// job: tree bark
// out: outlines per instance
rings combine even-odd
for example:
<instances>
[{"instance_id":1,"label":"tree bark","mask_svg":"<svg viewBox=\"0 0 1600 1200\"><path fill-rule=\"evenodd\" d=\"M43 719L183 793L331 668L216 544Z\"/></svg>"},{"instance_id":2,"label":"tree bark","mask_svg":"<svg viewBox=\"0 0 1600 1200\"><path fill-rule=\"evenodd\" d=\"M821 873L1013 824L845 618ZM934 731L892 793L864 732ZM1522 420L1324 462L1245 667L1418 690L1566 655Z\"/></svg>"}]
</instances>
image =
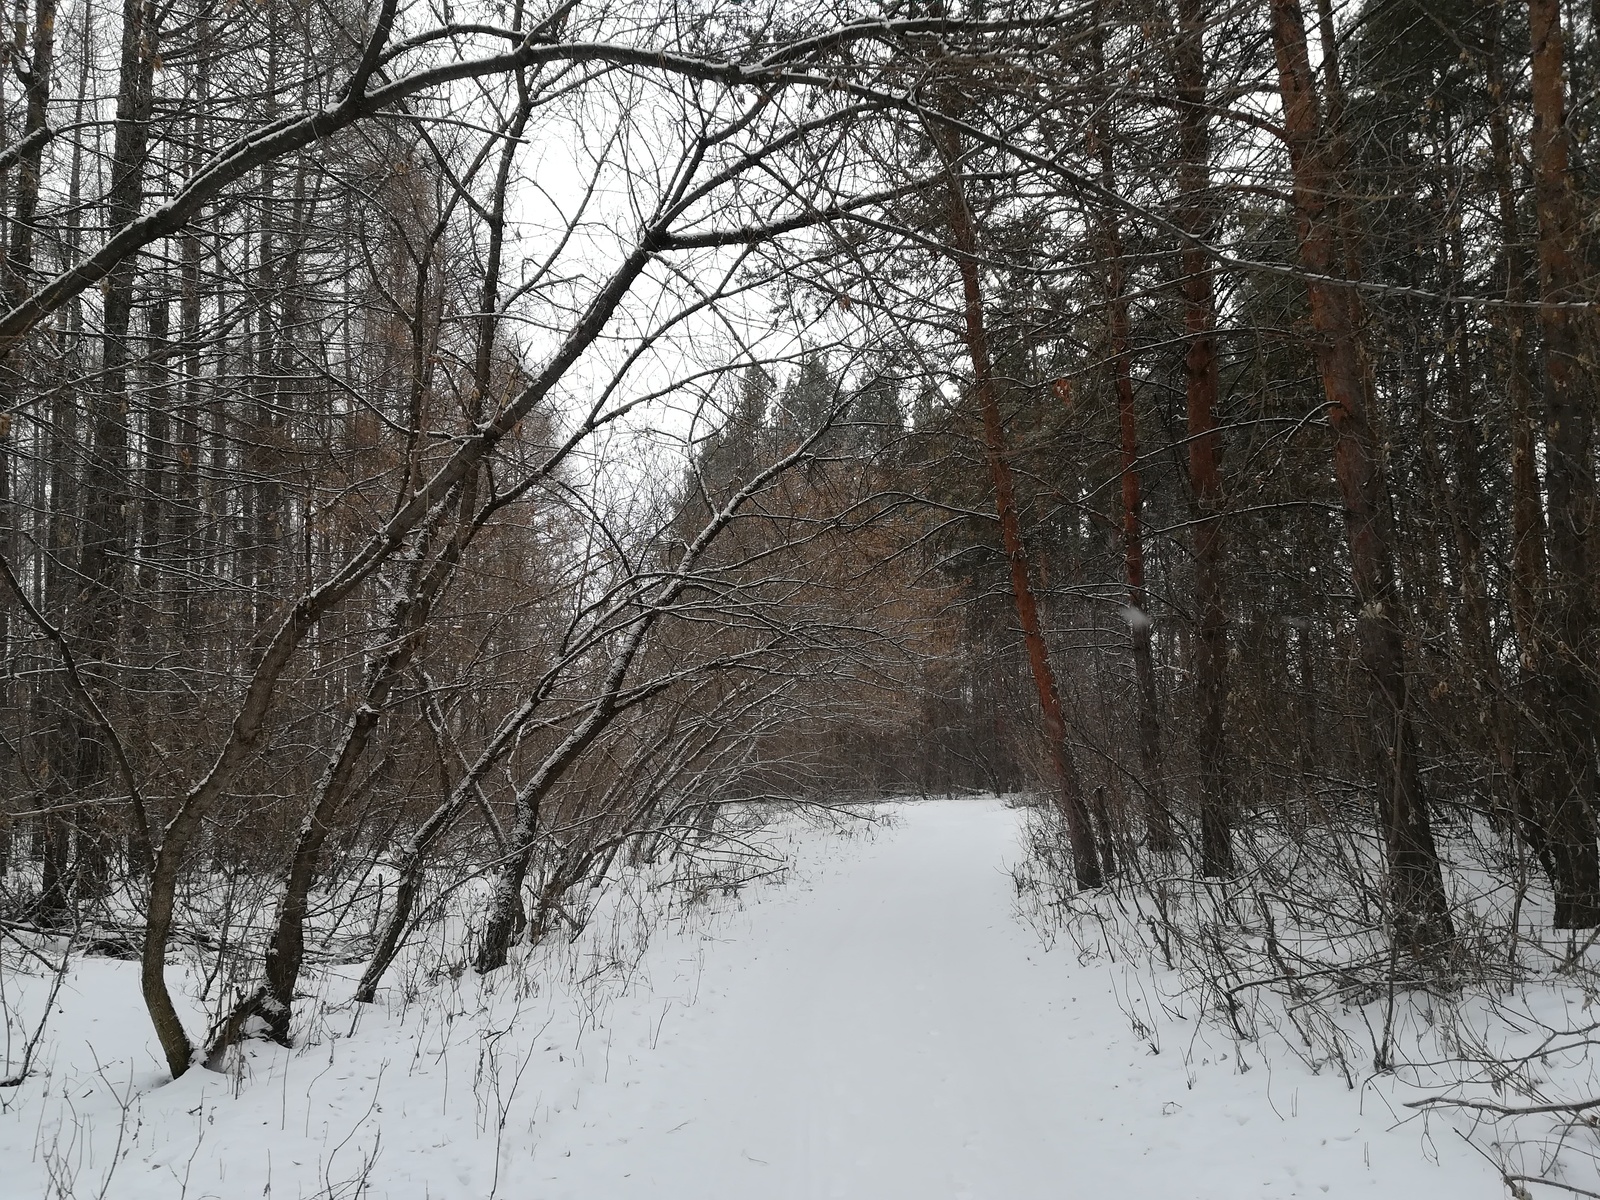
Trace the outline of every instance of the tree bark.
<instances>
[{"instance_id":1,"label":"tree bark","mask_svg":"<svg viewBox=\"0 0 1600 1200\"><path fill-rule=\"evenodd\" d=\"M1582 298L1581 217L1569 164L1569 136L1564 117L1564 51L1559 0L1528 0L1533 110L1532 141L1540 294L1539 322L1544 344L1544 404L1549 512L1548 672L1551 700L1543 715L1554 742L1550 847L1557 871L1555 924L1562 929L1600 926L1600 850L1596 843L1594 742L1597 711L1592 673L1596 659L1591 545L1596 514L1594 382L1584 360L1585 345L1579 312L1562 306Z\"/></svg>"},{"instance_id":2,"label":"tree bark","mask_svg":"<svg viewBox=\"0 0 1600 1200\"><path fill-rule=\"evenodd\" d=\"M129 340L138 259L129 255L108 275L105 296L100 379L96 389L91 452L84 478L85 505L79 574L82 582L79 623L80 657L86 664L104 660L114 651L123 619L123 588L130 548L128 470L130 403L128 384ZM142 201L156 31L153 0L125 0L108 214L112 228L123 229L137 219ZM87 804L79 810L77 887L87 894L98 895L109 886L111 841L106 810ZM81 803L107 781L106 752L98 727L81 716L76 722L72 776Z\"/></svg>"},{"instance_id":3,"label":"tree bark","mask_svg":"<svg viewBox=\"0 0 1600 1200\"><path fill-rule=\"evenodd\" d=\"M973 392L982 416L987 458L1008 565L1015 611L1022 631L1041 713L1047 753L1056 778L1059 806L1065 819L1078 887L1086 889L1101 885L1103 878L1092 820L1067 735L1057 685L1030 580L1028 554L1022 535L987 341L974 228L967 202L960 164L961 150L958 134L942 128L935 133L942 143L953 256L962 280L965 341L974 372Z\"/></svg>"},{"instance_id":4,"label":"tree bark","mask_svg":"<svg viewBox=\"0 0 1600 1200\"><path fill-rule=\"evenodd\" d=\"M23 85L26 104L22 132L13 152L20 152L16 167L17 183L8 245L0 274L0 301L8 308L27 293L31 271L43 152L52 135L46 122L52 79L54 44L55 0L37 0L29 56L21 61L25 7L18 5L15 72ZM16 479L19 461L12 444L13 432L11 415L20 396L21 386L30 371L26 360L0 364L0 557L15 563L18 546ZM22 699L14 693L13 606L0 605L0 661L8 665L0 675L0 709L17 712ZM0 831L9 849L11 817L0 811ZM7 738L3 755L13 757L12 742ZM61 819L45 814L45 822ZM45 889L43 897L60 889ZM8 854L0 856L2 870Z\"/></svg>"},{"instance_id":5,"label":"tree bark","mask_svg":"<svg viewBox=\"0 0 1600 1200\"><path fill-rule=\"evenodd\" d=\"M1216 414L1219 390L1219 375L1213 334L1216 322L1213 273L1208 255L1197 243L1208 239L1215 225L1214 201L1210 193L1210 140L1206 112L1205 15L1202 0L1179 0L1174 62L1179 107L1178 224L1195 241L1184 243L1181 256L1187 349L1184 362L1189 478L1199 513L1195 526L1195 607L1200 619L1196 638L1195 670L1199 704L1197 747L1200 775L1202 875L1226 876L1235 869L1230 824L1225 731L1228 649L1227 620L1224 606L1221 516L1224 499L1220 468L1221 447Z\"/></svg>"},{"instance_id":6,"label":"tree bark","mask_svg":"<svg viewBox=\"0 0 1600 1200\"><path fill-rule=\"evenodd\" d=\"M1357 643L1367 691L1363 743L1376 784L1380 830L1385 843L1392 919L1399 937L1415 949L1431 949L1453 933L1427 802L1416 759L1401 620L1403 609L1394 566L1383 459L1372 424L1373 402L1371 376L1360 339L1361 304L1357 291L1334 282L1351 263L1353 249L1340 233L1340 182L1330 160L1330 141L1323 126L1307 49L1304 21L1298 0L1271 0L1272 26L1292 171L1301 263L1304 268L1328 417L1334 436L1334 471L1344 509L1345 529L1357 602Z\"/></svg>"},{"instance_id":7,"label":"tree bark","mask_svg":"<svg viewBox=\"0 0 1600 1200\"><path fill-rule=\"evenodd\" d=\"M1122 544L1129 608L1130 649L1135 673L1138 741L1147 843L1152 850L1165 853L1175 847L1175 834L1161 751L1161 731L1152 647L1152 624L1146 580L1137 408L1132 380L1131 325L1127 296L1125 256L1117 210L1108 207L1102 218L1105 251L1108 347L1117 404L1121 458ZM1102 103L1094 132L1100 158L1100 183L1110 193L1117 189L1106 90L1101 90ZM1094 46L1096 75L1104 76L1103 43L1097 20Z\"/></svg>"}]
</instances>

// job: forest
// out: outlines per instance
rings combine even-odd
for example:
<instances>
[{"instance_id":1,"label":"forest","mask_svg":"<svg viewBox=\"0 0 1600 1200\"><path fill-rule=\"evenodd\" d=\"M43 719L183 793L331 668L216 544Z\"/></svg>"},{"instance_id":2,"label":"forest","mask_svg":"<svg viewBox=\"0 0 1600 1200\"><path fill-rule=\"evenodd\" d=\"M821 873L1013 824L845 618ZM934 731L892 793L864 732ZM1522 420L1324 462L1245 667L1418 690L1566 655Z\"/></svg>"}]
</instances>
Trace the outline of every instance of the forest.
<instances>
[{"instance_id":1,"label":"forest","mask_svg":"<svg viewBox=\"0 0 1600 1200\"><path fill-rule=\"evenodd\" d=\"M353 1004L372 1004L419 938L461 971L500 972L524 945L577 934L588 895L629 870L724 855L759 814L912 795L1019 794L1032 803L1030 888L1063 909L1098 895L1136 911L1147 950L1208 986L1226 1019L1261 987L1301 999L1500 988L1550 971L1593 982L1600 925L1600 492L1600 3L1546 0L662 0L16 0L0 53L0 926L17 960L128 959L169 1074L222 1065L248 1041L292 1044L305 981L335 960L353 970ZM27 1035L7 1059L13 1087L37 1069Z\"/></svg>"}]
</instances>

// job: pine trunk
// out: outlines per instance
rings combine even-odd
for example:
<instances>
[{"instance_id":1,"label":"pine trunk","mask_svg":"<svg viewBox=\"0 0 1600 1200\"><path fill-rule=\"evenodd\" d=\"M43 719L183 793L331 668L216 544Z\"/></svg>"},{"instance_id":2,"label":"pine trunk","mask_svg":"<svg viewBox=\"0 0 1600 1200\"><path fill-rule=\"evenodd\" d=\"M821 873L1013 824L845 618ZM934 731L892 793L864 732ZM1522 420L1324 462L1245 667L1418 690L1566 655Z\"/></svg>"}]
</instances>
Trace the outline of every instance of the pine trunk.
<instances>
[{"instance_id":1,"label":"pine trunk","mask_svg":"<svg viewBox=\"0 0 1600 1200\"><path fill-rule=\"evenodd\" d=\"M1077 885L1087 890L1104 882L1093 823L1066 732L1059 694L1030 579L1027 550L1022 537L1005 437L988 349L976 253L976 237L961 176L959 139L952 134L945 136L945 166L952 247L962 282L965 339L974 375L973 392L981 412L990 474L1010 577L1013 600L1039 702L1048 755L1059 790L1058 801L1066 823Z\"/></svg>"},{"instance_id":2,"label":"pine trunk","mask_svg":"<svg viewBox=\"0 0 1600 1200\"><path fill-rule=\"evenodd\" d=\"M1569 164L1568 134L1564 120L1564 53L1559 0L1530 0L1528 7L1532 56L1532 144L1540 292L1539 322L1544 344L1544 399L1549 513L1549 593L1545 668L1551 685L1545 714L1553 745L1549 791L1550 849L1557 870L1555 924L1563 929L1600 926L1600 853L1596 842L1594 737L1597 712L1591 673L1596 660L1591 542L1596 515L1596 481L1594 467L1594 384L1586 363L1581 311L1565 306L1583 298L1578 285L1584 273L1580 249L1581 218Z\"/></svg>"},{"instance_id":3,"label":"pine trunk","mask_svg":"<svg viewBox=\"0 0 1600 1200\"><path fill-rule=\"evenodd\" d=\"M1215 223L1209 176L1210 140L1205 106L1204 13L1200 0L1179 0L1175 71L1178 94L1180 225L1190 238L1181 251L1186 339L1185 372L1189 479L1199 515L1195 525L1195 610L1199 617L1194 664L1199 703L1197 751L1200 773L1202 874L1225 877L1235 868L1230 831L1225 729L1228 649L1227 622L1223 596L1221 446L1217 426L1219 382L1214 336L1216 317L1212 269L1206 253L1198 243L1210 235Z\"/></svg>"},{"instance_id":4,"label":"pine trunk","mask_svg":"<svg viewBox=\"0 0 1600 1200\"><path fill-rule=\"evenodd\" d=\"M1304 268L1328 417L1334 436L1334 471L1344 509L1345 531L1357 604L1357 643L1366 686L1363 744L1377 788L1377 807L1391 890L1391 917L1399 937L1417 950L1435 946L1453 933L1438 855L1416 757L1401 620L1403 613L1394 564L1382 454L1373 427L1372 381L1359 336L1360 299L1356 289L1333 282L1351 265L1349 237L1340 235L1339 180L1330 163L1331 145L1323 126L1307 51L1303 16L1297 0L1272 0L1273 32L1293 178L1301 262Z\"/></svg>"}]
</instances>

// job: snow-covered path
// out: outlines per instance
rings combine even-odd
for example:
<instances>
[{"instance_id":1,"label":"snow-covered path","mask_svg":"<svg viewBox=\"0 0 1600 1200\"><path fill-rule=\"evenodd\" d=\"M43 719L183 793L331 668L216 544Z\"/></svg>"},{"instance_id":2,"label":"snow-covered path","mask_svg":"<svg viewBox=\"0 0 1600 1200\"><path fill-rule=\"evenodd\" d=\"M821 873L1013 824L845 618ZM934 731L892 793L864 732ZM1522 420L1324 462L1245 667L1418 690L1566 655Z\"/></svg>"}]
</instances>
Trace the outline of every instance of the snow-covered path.
<instances>
[{"instance_id":1,"label":"snow-covered path","mask_svg":"<svg viewBox=\"0 0 1600 1200\"><path fill-rule=\"evenodd\" d=\"M292 1051L257 1044L231 1076L198 1070L167 1082L138 999L136 965L89 958L74 968L51 1023L44 1071L0 1098L0 1200L88 1196L152 1200L262 1196L381 1200L1184 1200L1311 1197L1489 1200L1506 1194L1495 1173L1442 1122L1396 1124L1384 1080L1353 1093L1331 1072L1317 1077L1280 1047L1273 1059L1153 1000L1151 968L1059 943L1050 951L1017 917L1010 865L1020 857L1020 814L991 799L886 805L889 821L864 837L788 823L775 834L797 863L792 875L655 926L641 955L630 948L667 892L615 894L578 947L544 946L494 976L395 970L381 1006L349 1006L338 978L299 1018L304 1033ZM5 980L12 1002L40 979Z\"/></svg>"},{"instance_id":2,"label":"snow-covered path","mask_svg":"<svg viewBox=\"0 0 1600 1200\"><path fill-rule=\"evenodd\" d=\"M1237 1047L1194 1039L1193 1022L1145 1012L1152 1038L1134 1037L1117 997L1123 985L1138 989L1137 974L1103 959L1080 964L1070 945L1044 954L1036 937L1016 920L1008 864L1018 856L1018 815L990 801L905 804L894 825L813 874L808 889L751 905L737 941L707 955L696 1004L672 1018L653 1050L611 1060L608 1080L544 1133L528 1195L542 1197L803 1198L1020 1200L1071 1197L1497 1196L1504 1192L1491 1171L1444 1130L1443 1165L1428 1163L1420 1122L1390 1133L1394 1118L1377 1096L1360 1097L1293 1064L1293 1078L1274 1078L1249 1047L1240 1073Z\"/></svg>"}]
</instances>

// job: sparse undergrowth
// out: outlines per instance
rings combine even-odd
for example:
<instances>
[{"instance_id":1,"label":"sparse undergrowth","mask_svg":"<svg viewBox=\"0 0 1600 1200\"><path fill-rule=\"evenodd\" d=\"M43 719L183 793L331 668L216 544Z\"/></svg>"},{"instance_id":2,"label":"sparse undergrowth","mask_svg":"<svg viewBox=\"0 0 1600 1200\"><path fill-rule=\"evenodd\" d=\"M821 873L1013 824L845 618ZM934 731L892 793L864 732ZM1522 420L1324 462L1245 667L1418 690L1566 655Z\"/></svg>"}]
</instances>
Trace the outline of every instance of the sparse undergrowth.
<instances>
[{"instance_id":1,"label":"sparse undergrowth","mask_svg":"<svg viewBox=\"0 0 1600 1200\"><path fill-rule=\"evenodd\" d=\"M1276 828L1264 820L1239 824L1238 872L1229 878L1200 878L1183 855L1123 854L1123 872L1094 893L1076 892L1058 816L1036 807L1028 818L1030 853L1013 868L1020 912L1048 945L1065 944L1081 957L1138 963L1139 988L1128 987L1121 1004L1132 1028L1156 1050L1154 1011L1207 1023L1234 1040L1242 1070L1251 1051L1268 1066L1287 1055L1375 1101L1372 1085L1381 1080L1396 1121L1422 1125L1426 1139L1463 1138L1498 1169L1512 1196L1600 1195L1600 954L1594 935L1551 933L1551 900L1514 846L1483 825L1462 823L1447 832L1451 862L1472 864L1448 873L1455 937L1437 953L1404 953L1387 916L1378 845L1336 825Z\"/></svg>"},{"instance_id":2,"label":"sparse undergrowth","mask_svg":"<svg viewBox=\"0 0 1600 1200\"><path fill-rule=\"evenodd\" d=\"M487 883L447 862L433 870L408 938L374 1005L349 999L389 889L381 865L318 895L308 927L309 970L293 1014L291 1049L246 1038L212 1071L195 1071L169 1082L137 1002L136 967L119 948L138 941L137 896L115 893L77 930L42 933L14 920L0 929L0 1007L5 1034L0 1116L30 1127L26 1157L42 1166L49 1199L117 1194L111 1185L132 1159L162 1173L168 1196L220 1195L191 1177L220 1100L278 1111L261 1118L294 1167L282 1173L305 1184L307 1162L314 1163L319 1197L364 1196L379 1158L401 1152L382 1143L382 1107L417 1101L415 1081L442 1067L446 1082L437 1102L453 1122L464 1105L478 1138L531 1134L548 1086L546 1069L532 1088L529 1056L547 1027L564 1070L573 1049L556 1046L560 1037L607 1038L608 1013L621 1002L650 1002L666 991L661 1017L695 998L694 940L717 915L739 911L747 894L788 878L792 842L808 829L857 834L887 818L856 806L753 805L726 811L714 832L618 859L610 872L566 890L559 904L560 925L535 944L516 949L509 969L480 976L472 968L471 932ZM268 893L230 874L196 878L183 908L168 971L179 980L185 1018L197 1026L218 1020L235 1001L270 927ZM645 950L664 935L689 946L673 988L647 976ZM325 1094L324 1080L351 1080L366 1070L375 1041L384 1051L381 1069L350 1090L365 1099L354 1109ZM342 1113L346 1126L292 1130L290 1089L300 1089L304 1112ZM467 1093L451 1096L450 1071L466 1071ZM165 1159L162 1147L187 1144L183 1161Z\"/></svg>"}]
</instances>

